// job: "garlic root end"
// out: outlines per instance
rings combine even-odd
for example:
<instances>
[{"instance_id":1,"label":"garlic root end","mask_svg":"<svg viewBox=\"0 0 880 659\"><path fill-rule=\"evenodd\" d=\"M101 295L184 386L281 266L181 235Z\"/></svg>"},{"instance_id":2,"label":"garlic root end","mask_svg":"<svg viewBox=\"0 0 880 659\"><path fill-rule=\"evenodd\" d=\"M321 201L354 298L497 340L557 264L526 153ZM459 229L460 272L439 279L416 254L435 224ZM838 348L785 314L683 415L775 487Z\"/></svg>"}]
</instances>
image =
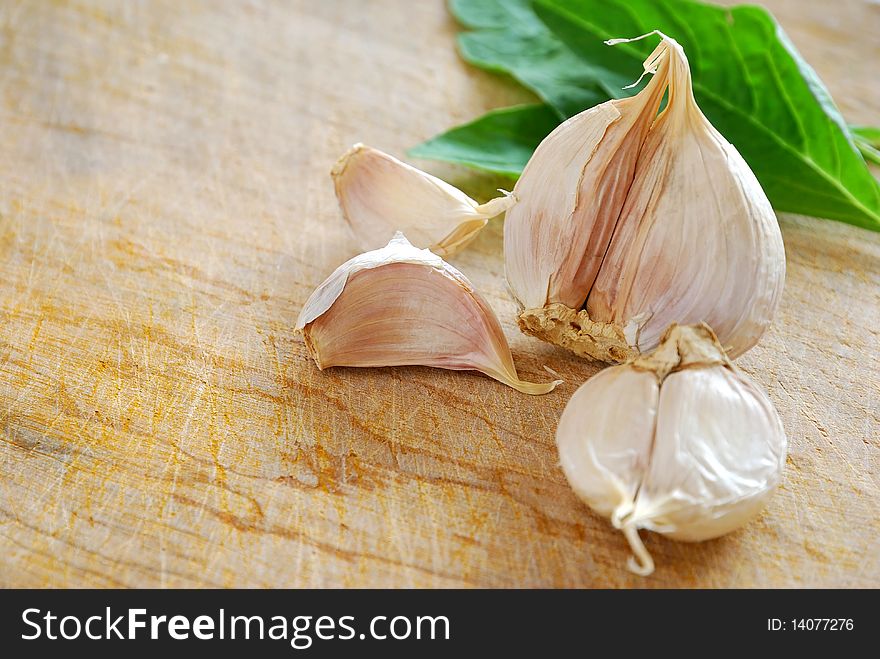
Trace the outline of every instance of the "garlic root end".
<instances>
[{"instance_id":1,"label":"garlic root end","mask_svg":"<svg viewBox=\"0 0 880 659\"><path fill-rule=\"evenodd\" d=\"M527 309L518 316L519 327L524 333L567 349L582 357L586 357L606 362L624 362L638 355L638 351L627 342L623 329L618 325L593 321L585 310L576 311L560 303L553 303L539 309Z\"/></svg>"},{"instance_id":2,"label":"garlic root end","mask_svg":"<svg viewBox=\"0 0 880 659\"><path fill-rule=\"evenodd\" d=\"M320 371L324 369L317 346L312 339L310 329L310 324L297 331L300 332L310 357L311 357Z\"/></svg>"}]
</instances>

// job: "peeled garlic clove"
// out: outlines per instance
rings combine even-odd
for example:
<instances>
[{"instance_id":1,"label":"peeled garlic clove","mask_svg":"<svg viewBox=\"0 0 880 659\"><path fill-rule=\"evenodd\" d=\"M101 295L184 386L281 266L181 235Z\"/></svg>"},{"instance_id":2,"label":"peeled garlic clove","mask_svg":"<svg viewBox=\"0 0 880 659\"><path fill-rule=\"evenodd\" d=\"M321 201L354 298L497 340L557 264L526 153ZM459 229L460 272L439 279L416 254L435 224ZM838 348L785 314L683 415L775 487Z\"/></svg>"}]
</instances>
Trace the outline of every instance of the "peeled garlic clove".
<instances>
[{"instance_id":1,"label":"peeled garlic clove","mask_svg":"<svg viewBox=\"0 0 880 659\"><path fill-rule=\"evenodd\" d=\"M542 141L527 164L514 189L518 202L506 215L504 233L506 275L511 292L523 309L539 308L556 302L578 310L583 305L597 275L633 177L640 148L657 113L665 87L663 76L655 76L641 93L630 98L608 101L568 119Z\"/></svg>"},{"instance_id":2,"label":"peeled garlic clove","mask_svg":"<svg viewBox=\"0 0 880 659\"><path fill-rule=\"evenodd\" d=\"M456 370L477 370L524 393L543 394L552 390L560 381L541 384L526 382L518 378L508 344L495 314L463 274L429 251L413 247L399 232L384 248L359 255L341 266L312 293L301 313L295 328L303 333L308 350L320 369L335 366L379 367L384 366L421 365Z\"/></svg>"},{"instance_id":3,"label":"peeled garlic clove","mask_svg":"<svg viewBox=\"0 0 880 659\"><path fill-rule=\"evenodd\" d=\"M404 163L381 151L361 144L356 144L338 160L331 172L337 196L344 215L363 249L374 249L384 245L398 230L408 235L415 245L427 248L441 256L452 255L472 241L489 220L514 204L515 198L507 194L481 205L456 188L433 176Z\"/></svg>"},{"instance_id":4,"label":"peeled garlic clove","mask_svg":"<svg viewBox=\"0 0 880 659\"><path fill-rule=\"evenodd\" d=\"M649 529L682 541L700 541L720 536L741 526L760 512L780 480L786 454L786 439L780 418L765 393L730 363L713 332L705 325L686 326L672 325L661 338L657 349L626 364L605 369L582 385L571 398L560 419L556 437L563 471L580 498L624 532L637 559L630 559L630 569L645 576L653 570L653 561L638 536L638 529Z\"/></svg>"},{"instance_id":5,"label":"peeled garlic clove","mask_svg":"<svg viewBox=\"0 0 880 659\"><path fill-rule=\"evenodd\" d=\"M581 354L605 361L623 361L655 348L664 329L671 323L709 322L732 358L751 348L765 332L780 302L785 270L784 248L775 215L758 181L738 152L713 128L697 106L692 91L689 65L681 46L662 34L662 41L645 63L645 70L654 74L651 83L635 99L652 89L669 92L668 104L640 141L618 147L638 152L634 171L623 191L618 170L597 177L584 199L612 200L617 211L611 236L572 223L559 243L581 245L569 259L574 263L579 252L586 262L600 263L564 277L579 293L566 299L553 293L564 287L534 270L525 273L519 262L526 256L538 262L557 263L557 252L551 247L560 231L541 239L546 213L559 214L553 210L523 211L530 208L525 191L514 188L521 202L507 215L520 221L519 233L530 236L526 228L534 228L534 237L509 241L505 232L505 254L510 284L524 308L518 320L523 331ZM556 187L560 199L571 198L565 186ZM583 292L582 281L589 281L589 290ZM592 121L593 129L603 122Z\"/></svg>"}]
</instances>

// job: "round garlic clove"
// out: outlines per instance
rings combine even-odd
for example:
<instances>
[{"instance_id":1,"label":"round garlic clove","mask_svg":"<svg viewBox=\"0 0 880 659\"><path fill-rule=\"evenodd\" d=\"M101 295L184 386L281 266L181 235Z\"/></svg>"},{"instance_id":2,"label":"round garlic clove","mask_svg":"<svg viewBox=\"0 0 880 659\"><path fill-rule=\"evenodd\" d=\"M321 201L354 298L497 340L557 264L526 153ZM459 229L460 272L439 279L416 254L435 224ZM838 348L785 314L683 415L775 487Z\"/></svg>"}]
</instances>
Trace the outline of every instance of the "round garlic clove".
<instances>
[{"instance_id":1,"label":"round garlic clove","mask_svg":"<svg viewBox=\"0 0 880 659\"><path fill-rule=\"evenodd\" d=\"M609 517L617 510L628 509L635 500L649 462L655 427L660 389L656 377L651 373L620 366L604 369L591 378L573 394L560 419L556 436L562 467L577 495L601 515Z\"/></svg>"},{"instance_id":2,"label":"round garlic clove","mask_svg":"<svg viewBox=\"0 0 880 659\"><path fill-rule=\"evenodd\" d=\"M780 479L786 456L786 439L780 418L764 392L730 363L712 331L706 326L672 326L664 334L656 350L626 364L605 369L582 385L571 398L560 419L556 437L562 469L577 495L599 514L607 517L626 535L636 557L628 564L634 572L646 575L653 571L653 561L638 536L638 529L648 529L683 541L700 541L723 535L745 524L762 509Z\"/></svg>"},{"instance_id":3,"label":"round garlic clove","mask_svg":"<svg viewBox=\"0 0 880 659\"><path fill-rule=\"evenodd\" d=\"M453 186L372 147L356 144L339 158L331 173L341 209L362 249L379 249L399 231L405 233L416 246L429 249L440 257L452 255L470 243L491 218L502 213L516 202L512 195L504 195L481 205Z\"/></svg>"},{"instance_id":4,"label":"round garlic clove","mask_svg":"<svg viewBox=\"0 0 880 659\"><path fill-rule=\"evenodd\" d=\"M767 397L749 378L725 365L688 369L669 374L661 386L653 451L629 522L647 529L657 529L677 540L702 541L723 535L743 525L763 508L780 478L786 455L786 442L781 420Z\"/></svg>"},{"instance_id":5,"label":"round garlic clove","mask_svg":"<svg viewBox=\"0 0 880 659\"><path fill-rule=\"evenodd\" d=\"M477 370L523 393L543 394L553 390L559 381L540 384L519 380L506 338L495 314L463 274L431 252L413 247L400 232L384 248L359 255L339 267L311 295L300 314L296 328L303 334L308 350L320 369L335 366L369 367L419 365L456 370Z\"/></svg>"}]
</instances>

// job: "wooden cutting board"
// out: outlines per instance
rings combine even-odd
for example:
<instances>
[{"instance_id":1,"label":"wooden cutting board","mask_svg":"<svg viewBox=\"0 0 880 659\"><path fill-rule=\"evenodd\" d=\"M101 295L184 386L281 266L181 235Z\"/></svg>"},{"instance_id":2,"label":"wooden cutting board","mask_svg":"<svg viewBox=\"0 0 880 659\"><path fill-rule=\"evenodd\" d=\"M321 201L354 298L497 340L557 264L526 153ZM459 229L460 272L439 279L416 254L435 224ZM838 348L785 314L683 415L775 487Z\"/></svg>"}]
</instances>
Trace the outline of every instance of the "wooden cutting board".
<instances>
[{"instance_id":1,"label":"wooden cutting board","mask_svg":"<svg viewBox=\"0 0 880 659\"><path fill-rule=\"evenodd\" d=\"M574 497L559 468L552 433L569 395L599 367L519 334L503 281L499 219L455 260L502 317L522 377L543 381L545 363L568 382L546 397L526 397L481 375L416 368L317 371L291 328L311 289L357 250L338 211L328 173L337 155L358 140L402 156L408 146L491 108L530 99L515 85L466 66L453 52L455 25L439 1L316 2L2 3L0 17L0 586L880 586L880 363L880 234L815 219L781 217L788 258L788 281L774 329L738 364L767 389L783 418L792 447L782 487L760 519L724 539L693 545L646 536L659 569L647 581L625 571L626 541ZM879 58L880 5L867 2L800 2L767 2L827 83L849 121L880 124ZM504 181L456 169L420 163L483 199Z\"/></svg>"}]
</instances>

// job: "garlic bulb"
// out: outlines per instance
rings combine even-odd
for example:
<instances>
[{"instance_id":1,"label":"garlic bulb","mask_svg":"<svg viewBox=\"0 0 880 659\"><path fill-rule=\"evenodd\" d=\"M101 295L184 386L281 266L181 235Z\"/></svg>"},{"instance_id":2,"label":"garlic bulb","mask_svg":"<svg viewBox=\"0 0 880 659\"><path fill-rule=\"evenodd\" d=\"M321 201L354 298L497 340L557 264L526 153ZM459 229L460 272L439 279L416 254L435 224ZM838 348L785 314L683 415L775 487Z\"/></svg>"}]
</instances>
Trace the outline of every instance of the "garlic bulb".
<instances>
[{"instance_id":1,"label":"garlic bulb","mask_svg":"<svg viewBox=\"0 0 880 659\"><path fill-rule=\"evenodd\" d=\"M656 347L664 329L671 323L708 322L732 358L750 349L766 331L779 303L786 269L782 239L771 205L751 170L733 146L714 129L695 103L687 59L679 43L661 34L662 40L643 67L654 76L642 92L629 99L610 101L586 111L562 124L539 145L513 191L520 202L509 211L505 222L505 261L508 283L522 310L518 321L523 331L581 354L605 361L623 361ZM668 89L668 104L657 117L659 101Z\"/></svg>"},{"instance_id":2,"label":"garlic bulb","mask_svg":"<svg viewBox=\"0 0 880 659\"><path fill-rule=\"evenodd\" d=\"M420 365L457 370L477 370L523 393L544 394L552 390L560 381L541 384L526 382L518 378L508 344L495 314L463 274L429 251L413 247L399 232L384 248L359 255L340 266L311 295L300 314L295 328L303 333L308 350L320 369L335 366L359 366L364 367Z\"/></svg>"},{"instance_id":3,"label":"garlic bulb","mask_svg":"<svg viewBox=\"0 0 880 659\"><path fill-rule=\"evenodd\" d=\"M682 541L701 541L728 533L754 517L763 507L780 479L786 456L786 439L780 418L766 395L746 376L733 367L711 329L706 324L690 326L672 325L661 337L657 349L628 363L600 371L575 392L561 416L556 436L563 471L578 496L596 512L611 519L613 525L624 533L636 557L629 560L629 568L644 576L653 571L653 561L639 538L638 529L652 530Z\"/></svg>"},{"instance_id":4,"label":"garlic bulb","mask_svg":"<svg viewBox=\"0 0 880 659\"><path fill-rule=\"evenodd\" d=\"M507 194L481 205L456 188L381 151L361 144L356 144L338 160L331 171L337 196L344 215L362 249L374 249L382 246L399 230L411 237L415 245L426 248L441 256L452 255L470 243L491 218L501 213L514 204L514 198Z\"/></svg>"}]
</instances>

